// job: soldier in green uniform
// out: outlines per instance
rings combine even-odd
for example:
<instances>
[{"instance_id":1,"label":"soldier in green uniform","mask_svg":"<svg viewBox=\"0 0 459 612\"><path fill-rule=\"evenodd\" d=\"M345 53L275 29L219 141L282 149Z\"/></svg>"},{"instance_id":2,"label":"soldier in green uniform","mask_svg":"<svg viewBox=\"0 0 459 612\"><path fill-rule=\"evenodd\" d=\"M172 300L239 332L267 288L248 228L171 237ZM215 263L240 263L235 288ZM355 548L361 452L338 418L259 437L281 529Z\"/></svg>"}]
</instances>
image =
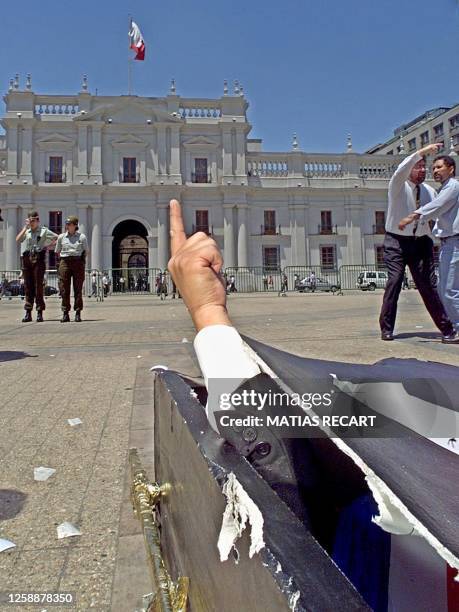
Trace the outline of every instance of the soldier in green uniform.
<instances>
[{"instance_id":1,"label":"soldier in green uniform","mask_svg":"<svg viewBox=\"0 0 459 612\"><path fill-rule=\"evenodd\" d=\"M59 235L55 250L60 257L58 270L61 288L62 306L63 315L60 322L70 322L69 313L71 309L70 298L71 283L73 278L75 321L81 323L81 312L83 308L83 299L82 292L85 276L85 266L86 258L89 252L86 236L78 231L78 218L75 216L70 216L66 219L65 226L65 232Z\"/></svg>"},{"instance_id":2,"label":"soldier in green uniform","mask_svg":"<svg viewBox=\"0 0 459 612\"><path fill-rule=\"evenodd\" d=\"M44 286L44 278L46 267L46 250L54 245L58 236L53 232L44 226L40 225L39 215L37 211L33 210L29 212L24 226L17 236L16 241L21 243L21 266L24 280L25 298L25 314L21 322L31 322L33 306L35 301L37 316L37 322L43 322L43 312L46 307L43 294Z\"/></svg>"}]
</instances>

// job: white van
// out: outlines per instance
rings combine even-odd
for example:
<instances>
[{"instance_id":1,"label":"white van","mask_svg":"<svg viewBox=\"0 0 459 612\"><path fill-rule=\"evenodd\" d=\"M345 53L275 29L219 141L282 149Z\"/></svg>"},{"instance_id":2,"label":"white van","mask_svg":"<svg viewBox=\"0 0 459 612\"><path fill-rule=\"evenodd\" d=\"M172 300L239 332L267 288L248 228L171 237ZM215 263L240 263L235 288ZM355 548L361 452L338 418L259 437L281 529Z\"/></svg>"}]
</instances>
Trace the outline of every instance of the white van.
<instances>
[{"instance_id":1,"label":"white van","mask_svg":"<svg viewBox=\"0 0 459 612\"><path fill-rule=\"evenodd\" d=\"M388 279L388 275L386 271L361 271L357 279L356 286L363 291L373 291L377 288L385 288Z\"/></svg>"}]
</instances>

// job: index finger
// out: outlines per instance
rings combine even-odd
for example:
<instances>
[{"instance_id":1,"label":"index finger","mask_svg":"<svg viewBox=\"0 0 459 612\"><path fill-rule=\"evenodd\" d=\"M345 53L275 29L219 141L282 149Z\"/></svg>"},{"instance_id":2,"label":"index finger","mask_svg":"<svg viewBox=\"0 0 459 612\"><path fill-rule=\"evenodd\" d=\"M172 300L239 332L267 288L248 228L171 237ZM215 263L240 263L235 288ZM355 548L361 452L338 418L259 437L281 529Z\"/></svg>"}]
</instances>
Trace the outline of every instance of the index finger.
<instances>
[{"instance_id":1,"label":"index finger","mask_svg":"<svg viewBox=\"0 0 459 612\"><path fill-rule=\"evenodd\" d=\"M174 199L170 201L170 226L171 248L171 254L173 257L186 241L186 233L185 233L182 215L181 206L177 200Z\"/></svg>"}]
</instances>

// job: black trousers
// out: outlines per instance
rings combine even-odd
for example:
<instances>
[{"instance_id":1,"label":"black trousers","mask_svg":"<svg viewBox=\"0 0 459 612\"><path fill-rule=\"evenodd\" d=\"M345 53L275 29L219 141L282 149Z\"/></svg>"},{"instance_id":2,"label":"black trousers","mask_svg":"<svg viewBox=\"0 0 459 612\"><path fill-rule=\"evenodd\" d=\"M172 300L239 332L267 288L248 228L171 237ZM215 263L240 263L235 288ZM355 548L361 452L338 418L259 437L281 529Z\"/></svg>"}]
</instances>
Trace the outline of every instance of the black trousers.
<instances>
[{"instance_id":1,"label":"black trousers","mask_svg":"<svg viewBox=\"0 0 459 612\"><path fill-rule=\"evenodd\" d=\"M25 298L25 303L24 308L28 311L32 311L34 303L35 302L37 312L45 310L46 306L44 298L44 277L46 270L46 251L43 250L35 254L25 253L21 256L21 266L24 280Z\"/></svg>"},{"instance_id":2,"label":"black trousers","mask_svg":"<svg viewBox=\"0 0 459 612\"><path fill-rule=\"evenodd\" d=\"M385 291L379 320L381 331L393 331L395 324L398 300L402 285L406 266L410 269L414 281L427 309L435 324L443 335L449 335L454 333L454 329L447 315L437 292L434 268L433 249L433 243L430 237L424 236L418 238L387 233L384 242L384 260L388 273L388 279Z\"/></svg>"}]
</instances>

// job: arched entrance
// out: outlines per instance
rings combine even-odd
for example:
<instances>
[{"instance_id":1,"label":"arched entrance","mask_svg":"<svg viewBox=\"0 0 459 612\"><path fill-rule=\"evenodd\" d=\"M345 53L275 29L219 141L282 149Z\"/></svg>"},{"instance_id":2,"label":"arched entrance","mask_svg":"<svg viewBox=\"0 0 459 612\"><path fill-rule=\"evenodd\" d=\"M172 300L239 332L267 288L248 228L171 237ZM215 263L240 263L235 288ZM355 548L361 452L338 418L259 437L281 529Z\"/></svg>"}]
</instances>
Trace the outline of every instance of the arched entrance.
<instances>
[{"instance_id":1,"label":"arched entrance","mask_svg":"<svg viewBox=\"0 0 459 612\"><path fill-rule=\"evenodd\" d=\"M149 268L148 251L147 230L143 224L134 220L127 220L119 223L113 230L112 257L112 268Z\"/></svg>"}]
</instances>

